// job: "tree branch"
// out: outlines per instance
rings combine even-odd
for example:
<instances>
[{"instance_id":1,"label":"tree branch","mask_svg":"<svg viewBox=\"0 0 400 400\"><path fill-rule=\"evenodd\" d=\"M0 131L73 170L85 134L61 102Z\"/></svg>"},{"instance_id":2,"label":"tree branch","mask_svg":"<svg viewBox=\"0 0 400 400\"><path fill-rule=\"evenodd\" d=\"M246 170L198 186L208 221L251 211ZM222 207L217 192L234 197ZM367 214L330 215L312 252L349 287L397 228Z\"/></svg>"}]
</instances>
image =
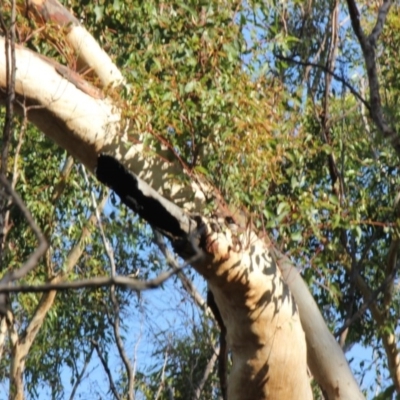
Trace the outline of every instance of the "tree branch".
<instances>
[{"instance_id":1,"label":"tree branch","mask_svg":"<svg viewBox=\"0 0 400 400\"><path fill-rule=\"evenodd\" d=\"M155 400L159 400L158 399L161 394L165 384L165 371L167 363L168 357L168 347L165 352L165 356L163 365L161 373L161 382L157 391L155 398Z\"/></svg>"},{"instance_id":2,"label":"tree branch","mask_svg":"<svg viewBox=\"0 0 400 400\"><path fill-rule=\"evenodd\" d=\"M335 399L339 389L337 385L340 381L340 387L345 386L347 395L346 399L358 400L365 399L359 388L359 387L352 374L349 366L341 348L329 330L320 312L316 303L307 286L301 277L295 266L288 258L275 248L271 248L271 251L274 256L281 271L284 279L288 284L292 293L296 300L303 328L306 334L307 344L307 353L308 365L317 382L324 382L323 390L325 391L329 398ZM328 353L325 349L330 349Z\"/></svg>"},{"instance_id":3,"label":"tree branch","mask_svg":"<svg viewBox=\"0 0 400 400\"><path fill-rule=\"evenodd\" d=\"M172 270L163 272L155 278L147 281L141 281L124 276L106 277L100 277L78 280L70 282L50 283L38 285L16 285L11 287L4 284L0 285L0 293L18 293L41 292L47 292L55 290L69 290L85 288L93 288L108 287L114 285L123 287L138 291L158 288L163 283L172 276L181 271L190 264L198 262L202 255L194 243L191 243L192 247L197 253L189 259L181 266ZM76 265L76 256L73 250L70 255L74 259L73 265Z\"/></svg>"},{"instance_id":4,"label":"tree branch","mask_svg":"<svg viewBox=\"0 0 400 400\"><path fill-rule=\"evenodd\" d=\"M16 68L15 47L15 41L16 37L15 33L16 11L16 0L11 0L11 9L10 24L9 28L3 18L3 14L0 10L0 24L5 40L6 68L6 112L3 133L2 153L1 155L0 174L7 175L8 156L14 113L15 89Z\"/></svg>"},{"instance_id":5,"label":"tree branch","mask_svg":"<svg viewBox=\"0 0 400 400\"><path fill-rule=\"evenodd\" d=\"M218 357L219 352L218 350L214 348L214 351L210 359L207 364L202 377L195 390L192 400L200 400L201 398L201 393L207 380L209 376L213 370Z\"/></svg>"},{"instance_id":6,"label":"tree branch","mask_svg":"<svg viewBox=\"0 0 400 400\"><path fill-rule=\"evenodd\" d=\"M12 286L0 285L0 293L28 293L47 292L55 290L75 290L85 288L97 289L114 285L133 290L140 291L159 288L158 287L172 276L178 272L176 271L168 271L159 275L157 278L146 281L142 281L123 276L109 277L99 277L52 284L52 283L37 285L20 285ZM184 268L190 263L185 263L180 269ZM195 261L197 256L189 260L190 261Z\"/></svg>"},{"instance_id":7,"label":"tree branch","mask_svg":"<svg viewBox=\"0 0 400 400\"><path fill-rule=\"evenodd\" d=\"M368 303L370 312L378 327L382 328L386 325L386 329L381 329L379 332L387 357L388 364L391 377L397 390L400 391L400 358L396 340L395 331L392 327L387 325L386 312L382 312L375 301L368 301L374 297L373 293L361 275L356 271L354 275L355 282L363 297L365 303ZM387 277L389 284L391 277ZM398 269L394 268L393 273Z\"/></svg>"},{"instance_id":8,"label":"tree branch","mask_svg":"<svg viewBox=\"0 0 400 400\"><path fill-rule=\"evenodd\" d=\"M199 222L191 218L180 208L160 195L148 185L127 169L116 159L110 155L101 154L98 158L96 171L96 175L99 181L111 188L120 197L122 202L146 221L169 238L174 246L179 248L180 254L187 253L191 256L199 252L194 248L191 248L193 243L200 240L199 234L200 230Z\"/></svg>"},{"instance_id":9,"label":"tree branch","mask_svg":"<svg viewBox=\"0 0 400 400\"><path fill-rule=\"evenodd\" d=\"M11 0L10 26L8 27L3 17L3 13L0 9L0 24L2 32L5 38L4 46L5 64L5 100L6 112L3 130L2 144L0 164L0 171L1 183L4 179L8 183L6 179L8 171L9 150L13 124L14 112L15 90L16 67L15 48L15 32L16 10L16 0ZM0 199L0 266L3 265L4 250L8 231L8 202L7 195ZM0 293L0 321L7 313L7 297ZM1 342L0 346L4 346ZM3 277L2 280L7 278Z\"/></svg>"},{"instance_id":10,"label":"tree branch","mask_svg":"<svg viewBox=\"0 0 400 400\"><path fill-rule=\"evenodd\" d=\"M82 381L82 379L87 367L89 364L94 350L94 346L92 346L89 352L86 356L84 362L84 364L81 371L78 375L76 379L76 381L73 387L69 400L73 400L77 389L79 385Z\"/></svg>"},{"instance_id":11,"label":"tree branch","mask_svg":"<svg viewBox=\"0 0 400 400\"><path fill-rule=\"evenodd\" d=\"M23 277L31 271L38 263L40 259L44 254L49 246L47 241L43 235L40 229L36 224L31 214L18 194L14 190L4 176L0 173L0 183L4 186L6 190L13 199L14 203L19 207L23 215L35 234L39 242L39 245L36 249L30 256L23 266L19 269L7 272L0 281L0 314L6 311L6 299L2 293L8 293L2 290L3 287L7 287L9 283L10 283Z\"/></svg>"},{"instance_id":12,"label":"tree branch","mask_svg":"<svg viewBox=\"0 0 400 400\"><path fill-rule=\"evenodd\" d=\"M380 87L377 70L375 50L379 36L382 30L388 13L392 4L392 0L384 0L379 10L376 24L370 35L366 36L363 31L360 22L360 15L356 4L354 0L347 0L348 7L354 33L358 39L363 53L369 83L370 95L370 105L369 109L371 117L379 131L380 131L384 138L388 139L396 153L400 158L400 137L396 131L387 123L382 108L380 93Z\"/></svg>"},{"instance_id":13,"label":"tree branch","mask_svg":"<svg viewBox=\"0 0 400 400\"><path fill-rule=\"evenodd\" d=\"M369 43L373 46L375 47L379 38L379 37L383 30L385 22L386 22L387 15L393 3L393 0L383 0L383 2L379 9L378 14L377 20L375 26L370 34L368 38Z\"/></svg>"},{"instance_id":14,"label":"tree branch","mask_svg":"<svg viewBox=\"0 0 400 400\"><path fill-rule=\"evenodd\" d=\"M110 386L110 389L116 399L119 400L121 399L116 387L110 370L106 361L103 356L98 344L95 340L91 339L91 343L93 344L94 348L96 351L101 363L108 378Z\"/></svg>"},{"instance_id":15,"label":"tree branch","mask_svg":"<svg viewBox=\"0 0 400 400\"><path fill-rule=\"evenodd\" d=\"M30 16L36 17L37 22L51 22L53 26L57 26L61 28L69 45L73 48L79 60L79 64L87 67L95 72L99 78L103 87L116 86L124 82L124 80L120 71L107 54L99 45L96 41L70 12L57 0L43 0L39 1L27 0L25 4L30 12Z\"/></svg>"},{"instance_id":16,"label":"tree branch","mask_svg":"<svg viewBox=\"0 0 400 400\"><path fill-rule=\"evenodd\" d=\"M372 304L377 300L379 294L384 293L386 294L388 290L392 287L396 274L398 270L398 264L391 270L391 273L387 276L384 281L377 289L369 293L369 298L365 299L361 307L349 318L345 322L342 327L337 330L334 334L335 337L339 337L343 332L360 318L361 318L364 313L369 309L370 309ZM398 240L396 243L397 247L396 248L396 253L400 243Z\"/></svg>"},{"instance_id":17,"label":"tree branch","mask_svg":"<svg viewBox=\"0 0 400 400\"><path fill-rule=\"evenodd\" d=\"M113 305L114 313L114 319L112 323L115 338L118 351L124 365L128 378L128 400L134 400L134 381L133 368L126 352L124 346L120 333L120 308L115 292L115 287L113 284L110 288L110 298ZM96 213L96 217L98 226L99 227L102 239L111 268L111 278L115 278L116 274L116 268L113 250L110 243L105 235L100 214L97 210L98 208L94 192L91 189L91 196L94 209ZM82 164L82 170L86 184L89 188L89 181L84 167Z\"/></svg>"},{"instance_id":18,"label":"tree branch","mask_svg":"<svg viewBox=\"0 0 400 400\"><path fill-rule=\"evenodd\" d=\"M311 62L306 61L302 61L296 60L290 57L286 57L282 55L276 54L275 53L275 57L281 60L293 63L298 65L315 67L320 69L329 74L335 79L340 82L349 89L352 94L370 111L371 106L358 92L349 82L342 77L337 74L326 66Z\"/></svg>"}]
</instances>

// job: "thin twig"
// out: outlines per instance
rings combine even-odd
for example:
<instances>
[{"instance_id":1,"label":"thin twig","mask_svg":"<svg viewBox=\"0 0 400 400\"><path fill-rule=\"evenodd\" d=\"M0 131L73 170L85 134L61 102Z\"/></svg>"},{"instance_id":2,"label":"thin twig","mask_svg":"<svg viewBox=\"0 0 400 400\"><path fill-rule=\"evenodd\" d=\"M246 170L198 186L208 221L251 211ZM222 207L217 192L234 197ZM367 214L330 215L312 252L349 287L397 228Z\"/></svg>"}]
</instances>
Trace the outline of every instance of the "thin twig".
<instances>
[{"instance_id":1,"label":"thin twig","mask_svg":"<svg viewBox=\"0 0 400 400\"><path fill-rule=\"evenodd\" d=\"M213 317L212 313L208 310L206 301L197 290L193 284L188 277L187 277L182 269L179 270L179 264L176 258L168 248L163 237L157 230L153 229L154 241L159 248L161 252L164 256L166 260L168 265L174 270L178 270L177 275L186 291L192 298L199 308L206 311L207 316Z\"/></svg>"},{"instance_id":2,"label":"thin twig","mask_svg":"<svg viewBox=\"0 0 400 400\"><path fill-rule=\"evenodd\" d=\"M84 364L81 371L77 377L77 379L73 387L69 400L73 400L74 397L77 389L82 380L84 374L88 366L94 350L94 346L92 346L91 349L87 355L86 355Z\"/></svg>"},{"instance_id":3,"label":"thin twig","mask_svg":"<svg viewBox=\"0 0 400 400\"><path fill-rule=\"evenodd\" d=\"M96 198L92 189L91 191L91 198L93 206L94 207L99 228L103 243L105 247L106 253L110 262L111 268L111 275L113 278L116 274L116 269L114 257L112 248L108 240L105 235L101 218L98 208ZM90 189L88 177L84 166L82 163L81 167L85 182Z\"/></svg>"},{"instance_id":4,"label":"thin twig","mask_svg":"<svg viewBox=\"0 0 400 400\"><path fill-rule=\"evenodd\" d=\"M219 350L214 348L214 351L210 359L207 364L202 377L196 388L193 396L193 400L200 400L202 391L209 376L213 370L216 362L218 358Z\"/></svg>"},{"instance_id":5,"label":"thin twig","mask_svg":"<svg viewBox=\"0 0 400 400\"><path fill-rule=\"evenodd\" d=\"M387 289L387 287L391 285L396 275L399 265L396 265L391 274L387 276L382 284L375 290L371 293L368 300L364 302L362 306L357 310L357 312L352 315L352 317L347 319L341 328L338 329L334 334L335 338L336 337L340 336L343 332L360 318L370 307L377 299L378 296Z\"/></svg>"},{"instance_id":6,"label":"thin twig","mask_svg":"<svg viewBox=\"0 0 400 400\"><path fill-rule=\"evenodd\" d=\"M15 97L15 76L16 72L15 63L15 29L16 7L15 0L12 0L11 5L10 25L9 28L4 20L2 12L0 10L0 25L2 33L5 38L6 74L6 110L3 130L2 145L0 163L0 174L7 176L8 169L9 149L11 141L11 136L13 128L14 105ZM0 199L0 266L2 263L4 250L8 231L7 216L7 198ZM5 307L6 300L0 296L0 310Z\"/></svg>"},{"instance_id":7,"label":"thin twig","mask_svg":"<svg viewBox=\"0 0 400 400\"><path fill-rule=\"evenodd\" d=\"M292 58L283 56L276 53L276 58L285 61L297 64L303 66L309 66L319 68L325 72L329 74L335 79L340 82L346 87L350 90L350 91L359 101L363 103L366 108L371 112L371 107L369 103L364 99L350 83L345 79L329 69L326 66L311 62L306 61L302 61L296 60Z\"/></svg>"},{"instance_id":8,"label":"thin twig","mask_svg":"<svg viewBox=\"0 0 400 400\"><path fill-rule=\"evenodd\" d=\"M11 3L10 25L8 28L1 12L0 13L0 23L5 39L6 67L6 112L3 133L2 153L1 158L0 173L7 174L8 154L13 124L15 93L15 81L16 71L15 64L16 66L15 57L15 37L16 5L14 0Z\"/></svg>"},{"instance_id":9,"label":"thin twig","mask_svg":"<svg viewBox=\"0 0 400 400\"><path fill-rule=\"evenodd\" d=\"M110 389L117 400L121 399L117 390L110 370L107 363L102 354L100 350L99 346L97 342L93 340L91 340L91 341L93 345L102 364L106 374L109 380L110 385Z\"/></svg>"},{"instance_id":10,"label":"thin twig","mask_svg":"<svg viewBox=\"0 0 400 400\"><path fill-rule=\"evenodd\" d=\"M114 310L114 319L112 322L113 329L116 343L119 354L123 362L128 378L128 400L134 400L134 379L133 368L125 349L120 333L120 307L115 292L115 285L110 286L110 297ZM116 269L114 253L110 243L105 235L101 218L100 213L96 211L96 215L102 239L111 267L111 278L116 277ZM93 190L91 190L91 195L93 206L97 211L97 204L95 195ZM82 164L82 169L85 181L89 188L89 180L84 166Z\"/></svg>"},{"instance_id":11,"label":"thin twig","mask_svg":"<svg viewBox=\"0 0 400 400\"><path fill-rule=\"evenodd\" d=\"M119 304L115 295L115 288L114 284L111 288L110 294L113 305L114 310L114 314L113 329L117 347L120 356L123 362L128 378L128 400L134 400L134 378L133 367L127 354L125 350L124 345L120 333L120 309Z\"/></svg>"},{"instance_id":12,"label":"thin twig","mask_svg":"<svg viewBox=\"0 0 400 400\"><path fill-rule=\"evenodd\" d=\"M38 263L41 257L43 256L49 245L46 239L43 235L40 229L36 224L31 214L18 194L14 190L4 176L0 174L0 182L5 188L8 193L12 197L14 202L20 209L24 217L25 218L35 234L39 242L39 245L22 267L16 270L8 272L0 281L0 288L4 285L19 279L23 277L33 269Z\"/></svg>"},{"instance_id":13,"label":"thin twig","mask_svg":"<svg viewBox=\"0 0 400 400\"><path fill-rule=\"evenodd\" d=\"M165 357L161 375L161 382L158 388L155 398L155 400L158 400L159 397L165 384L165 371L167 363L168 357L168 352L169 348L167 348L165 352Z\"/></svg>"},{"instance_id":14,"label":"thin twig","mask_svg":"<svg viewBox=\"0 0 400 400\"><path fill-rule=\"evenodd\" d=\"M163 272L153 279L144 281L133 279L127 276L105 277L99 277L74 281L57 283L56 284L26 285L17 285L12 287L5 285L3 279L0 283L0 293L18 293L41 292L46 292L54 290L66 290L86 288L97 288L115 285L138 291L153 289L157 288L171 277L191 264L197 262L201 254L199 250L197 253L178 268L168 271ZM16 271L17 279L25 275ZM195 243L191 244L195 247Z\"/></svg>"}]
</instances>

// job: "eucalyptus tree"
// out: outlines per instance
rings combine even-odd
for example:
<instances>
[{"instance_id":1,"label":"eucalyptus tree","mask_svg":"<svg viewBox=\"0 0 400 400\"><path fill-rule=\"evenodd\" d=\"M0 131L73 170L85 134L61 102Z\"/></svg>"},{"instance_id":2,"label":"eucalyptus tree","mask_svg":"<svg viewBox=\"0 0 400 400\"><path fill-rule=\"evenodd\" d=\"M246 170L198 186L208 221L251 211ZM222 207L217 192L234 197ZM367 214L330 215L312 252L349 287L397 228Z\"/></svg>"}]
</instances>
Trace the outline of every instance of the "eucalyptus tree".
<instances>
[{"instance_id":1,"label":"eucalyptus tree","mask_svg":"<svg viewBox=\"0 0 400 400\"><path fill-rule=\"evenodd\" d=\"M88 357L95 351L102 360L102 343L107 343L108 329L114 332L128 380L126 393L133 399L133 368L122 346L118 331L120 305L126 305L126 290L115 291L115 285L138 290L154 286L155 282L138 282L128 268L115 269L115 257L122 266L130 256L133 259L132 246L141 244L149 230L142 225L119 223L125 237L118 236L117 226L101 223L98 214L88 215L88 204L102 208L96 200L96 190L90 194L76 188L89 181L86 169L159 234L169 239L174 251L207 280L211 304L233 359L229 374L227 399L303 399L313 398L312 376L327 399L364 398L341 349L356 342L377 347L381 340L393 384L386 393L400 389L394 284L397 269L397 201L393 207L398 182L396 116L388 113L385 102L394 108L396 84L382 101L380 83L385 79L395 83L395 62L392 47L384 47L397 39L391 30L383 30L391 3L358 6L349 0L346 8L338 2L272 4L265 2L107 2L92 4L69 4L71 12L54 0L5 3L1 12L4 37L0 41L5 51L0 54L1 101L6 105L2 173L12 179L11 188L5 184L8 194L22 193L27 207L39 221L49 245L28 289L9 285L23 274L13 272L36 246L30 235L30 245L23 247L2 276L2 291L45 291L41 298L25 305L25 323L19 331L15 328L15 303L3 303L2 346L8 329L13 361L10 369L10 397L23 398L24 360L36 362L29 352L35 340L45 340L44 321L60 324L62 329L68 321L77 329L71 344L79 333L79 319L88 335L95 324L97 335L81 350ZM66 204L42 210L23 179L17 179L14 165L30 165L30 174L46 164L22 154L17 144L9 151L13 111L32 123L49 139L73 157L83 171L73 184L80 200L73 205L70 194L65 195ZM89 325L79 295L72 293L80 319L60 304L68 317L52 315L57 290L94 285L111 284L109 297L102 290L83 294L86 301L99 306L90 316L99 320ZM22 239L25 220L19 221L18 231L3 222L2 260L8 260L14 253L12 244ZM113 228L118 241L116 257L102 233ZM97 238L86 247L90 229L83 222L97 220L99 228L92 233ZM111 263L111 277L88 281L83 278L105 274L104 263ZM377 68L376 58L388 56L394 68ZM79 222L76 233L64 219L66 211ZM42 197L39 172L30 179ZM4 205L2 221L9 222L8 205ZM56 158L58 148L43 140ZM58 182L48 186L57 198ZM110 309L109 325L100 317ZM110 390L118 398L118 388L110 383ZM393 11L387 25L397 24ZM368 77L355 79L365 68ZM73 363L77 355L72 353L66 356ZM39 143L35 155L42 157ZM50 160L53 170L58 160Z\"/></svg>"}]
</instances>

